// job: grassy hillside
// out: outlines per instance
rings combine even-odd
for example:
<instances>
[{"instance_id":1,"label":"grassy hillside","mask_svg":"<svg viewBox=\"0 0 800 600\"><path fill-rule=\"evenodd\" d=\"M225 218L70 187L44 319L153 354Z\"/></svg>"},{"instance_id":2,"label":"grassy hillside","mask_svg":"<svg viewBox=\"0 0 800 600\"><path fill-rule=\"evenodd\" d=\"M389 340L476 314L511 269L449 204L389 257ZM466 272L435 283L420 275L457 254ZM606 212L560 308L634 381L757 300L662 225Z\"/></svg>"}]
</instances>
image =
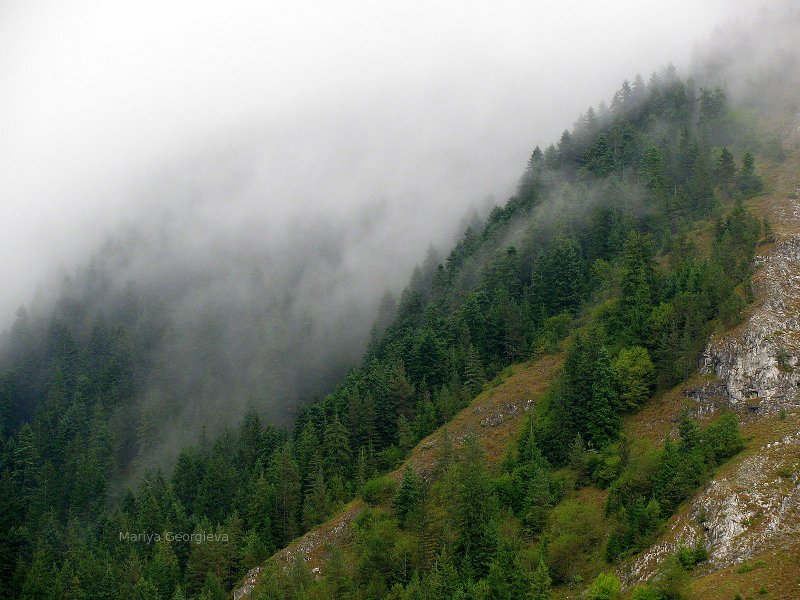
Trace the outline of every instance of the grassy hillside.
<instances>
[{"instance_id":1,"label":"grassy hillside","mask_svg":"<svg viewBox=\"0 0 800 600\"><path fill-rule=\"evenodd\" d=\"M506 370L448 424L421 440L402 464L387 476L400 483L407 468L412 468L435 488L441 481L442 473L435 468L445 428L457 448L468 433L474 433L485 451L486 465L500 479L504 460L516 453L520 428L524 431L524 415L537 415L536 399L541 400L563 364L563 353L514 365ZM713 471L713 481L723 480L748 461L764 455L766 446L799 430L800 414L790 411L767 413L754 401L731 406L721 381L712 374L696 374L675 386L656 393L640 410L623 418L622 439L659 446L667 439L679 437L682 413L689 411L700 426L706 426L733 409L741 426L745 449ZM501 526L508 538L516 538L522 567L532 570L543 539L559 541L558 531L587 515L602 519L596 530L579 533L581 551L571 555L570 580L554 586L553 597L575 598L599 572L615 570L628 578L632 566L649 554L635 554L620 565L609 563L603 555L603 543L613 529L614 515L603 514L609 494L597 482L581 483L579 469L571 463L557 473L567 484L567 491L550 512L544 537L528 535L519 521L508 515ZM389 483L370 503L358 498L324 524L295 541L273 557L266 570L269 583L254 592L271 598L269 588L288 575L303 579L304 574L323 583L308 586L310 597L325 597L332 550L341 551L348 569L357 570L360 552L359 515L366 511L393 513L397 485ZM676 578L685 598L790 597L794 597L800 578L800 565L786 548L757 553L723 569L704 559L684 567ZM753 213L776 224L759 245L756 254L768 257L777 243L800 233L786 222L786 211L793 211L800 155L795 150L781 163L761 163L760 168L767 176L768 191L746 202ZM660 550L642 572L659 580L658 569L686 541L679 537L681 523L692 519L692 498L678 506L674 515L661 526L649 544ZM737 335L767 301L758 270L754 273L755 298L744 310L740 322L726 326L720 321L714 334L716 341ZM770 457L778 477L786 484L796 477L800 456L793 454L795 446L785 445ZM693 223L690 233L703 253L712 254L715 222L701 219ZM258 582L265 574L264 566L250 572L249 583ZM249 596L254 589L249 585L237 591L237 597ZM670 263L669 252L658 260ZM785 493L792 493L792 485L783 485ZM714 485L703 485L699 495ZM628 582L641 581L641 574Z\"/></svg>"},{"instance_id":2,"label":"grassy hillside","mask_svg":"<svg viewBox=\"0 0 800 600\"><path fill-rule=\"evenodd\" d=\"M514 196L468 228L446 257L431 256L416 273L395 305L388 299L366 354L328 396L307 401L289 429L263 424L254 410L237 427L183 449L171 470L148 469L131 490L121 494L118 477L145 455L159 428L158 398L135 402L154 362L154 340L171 334L147 299L125 304L124 316L96 314L76 297L67 297L48 319L21 314L5 350L6 366L0 377L0 524L12 534L0 541L0 586L7 597L223 598L248 570L275 554L274 567L259 573L262 598L495 598L574 596L589 587L599 594L620 584L610 573L646 551L682 513L684 503L742 449L739 423L729 414L680 410L694 402L685 391L687 383L716 384L695 374L710 333L739 328L754 306L752 258L771 232L744 204L762 193L763 179L753 153L775 151L755 109L734 107L722 88L683 79L671 67L644 81L625 82L605 110L591 109L551 147L534 149ZM157 543L119 543L125 531L158 535ZM208 544L169 538L170 531L216 541Z\"/></svg>"}]
</instances>

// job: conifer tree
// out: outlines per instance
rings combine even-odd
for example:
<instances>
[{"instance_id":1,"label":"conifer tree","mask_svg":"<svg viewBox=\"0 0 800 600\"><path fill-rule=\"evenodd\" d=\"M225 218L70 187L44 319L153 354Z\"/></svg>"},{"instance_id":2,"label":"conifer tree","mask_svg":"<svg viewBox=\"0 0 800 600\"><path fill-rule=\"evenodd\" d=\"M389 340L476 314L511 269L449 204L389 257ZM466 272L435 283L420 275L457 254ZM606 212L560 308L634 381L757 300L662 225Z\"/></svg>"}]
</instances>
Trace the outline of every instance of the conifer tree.
<instances>
[{"instance_id":1,"label":"conifer tree","mask_svg":"<svg viewBox=\"0 0 800 600\"><path fill-rule=\"evenodd\" d=\"M327 516L329 511L329 504L328 491L323 476L322 471L318 469L312 487L305 498L303 506L303 525L307 530L323 522Z\"/></svg>"},{"instance_id":2,"label":"conifer tree","mask_svg":"<svg viewBox=\"0 0 800 600\"><path fill-rule=\"evenodd\" d=\"M274 516L272 520L275 533L276 541L282 546L289 542L296 534L297 520L300 503L300 482L299 471L292 455L290 444L286 442L273 456L269 471L269 476L275 488L274 499Z\"/></svg>"},{"instance_id":3,"label":"conifer tree","mask_svg":"<svg viewBox=\"0 0 800 600\"><path fill-rule=\"evenodd\" d=\"M412 467L408 466L405 470L401 484L394 498L393 502L400 525L405 527L419 520L424 503L425 493L424 484L422 478L414 471Z\"/></svg>"},{"instance_id":4,"label":"conifer tree","mask_svg":"<svg viewBox=\"0 0 800 600\"><path fill-rule=\"evenodd\" d=\"M416 413L413 425L413 435L411 447L419 440L425 437L436 429L437 421L436 408L431 400L430 395L426 390L423 396L417 404Z\"/></svg>"},{"instance_id":5,"label":"conifer tree","mask_svg":"<svg viewBox=\"0 0 800 600\"><path fill-rule=\"evenodd\" d=\"M464 385L471 395L475 395L481 391L486 382L485 372L479 354L473 345L469 344L465 350L464 361Z\"/></svg>"},{"instance_id":6,"label":"conifer tree","mask_svg":"<svg viewBox=\"0 0 800 600\"><path fill-rule=\"evenodd\" d=\"M438 555L430 574L427 579L427 588L425 596L429 600L450 600L455 597L461 587L461 578L455 567L451 554L445 546Z\"/></svg>"},{"instance_id":7,"label":"conifer tree","mask_svg":"<svg viewBox=\"0 0 800 600\"><path fill-rule=\"evenodd\" d=\"M153 556L146 569L147 577L156 589L161 598L169 598L173 593L180 580L180 569L177 558L166 535L163 535L161 541L157 543Z\"/></svg>"},{"instance_id":8,"label":"conifer tree","mask_svg":"<svg viewBox=\"0 0 800 600\"><path fill-rule=\"evenodd\" d=\"M334 415L325 428L324 441L324 452L325 470L329 479L336 477L346 478L351 464L351 453L346 429L339 419L338 415Z\"/></svg>"},{"instance_id":9,"label":"conifer tree","mask_svg":"<svg viewBox=\"0 0 800 600\"><path fill-rule=\"evenodd\" d=\"M540 559L539 563L532 575L531 584L526 596L526 600L551 600L552 596L552 584L548 569L543 559Z\"/></svg>"},{"instance_id":10,"label":"conifer tree","mask_svg":"<svg viewBox=\"0 0 800 600\"><path fill-rule=\"evenodd\" d=\"M483 453L474 437L470 437L466 442L464 457L458 468L456 505L454 509L455 522L458 535L456 546L457 555L461 558L465 567L470 570L478 577L485 575L496 550L498 541L498 504L496 494L484 461Z\"/></svg>"},{"instance_id":11,"label":"conifer tree","mask_svg":"<svg viewBox=\"0 0 800 600\"><path fill-rule=\"evenodd\" d=\"M736 177L737 167L733 156L727 148L723 148L717 162L715 170L715 181L717 186L721 188L724 192L729 193L733 187Z\"/></svg>"},{"instance_id":12,"label":"conifer tree","mask_svg":"<svg viewBox=\"0 0 800 600\"><path fill-rule=\"evenodd\" d=\"M744 197L749 197L761 192L763 188L763 182L755 172L754 163L754 157L752 153L748 152L743 156L742 163L742 167L739 173L737 180L738 189Z\"/></svg>"},{"instance_id":13,"label":"conifer tree","mask_svg":"<svg viewBox=\"0 0 800 600\"><path fill-rule=\"evenodd\" d=\"M593 344L590 351L593 361L592 383L590 397L590 401L586 407L588 412L586 420L587 426L586 432L588 440L597 448L602 448L617 438L621 426L618 401L611 364L610 356L606 348L600 344Z\"/></svg>"},{"instance_id":14,"label":"conifer tree","mask_svg":"<svg viewBox=\"0 0 800 600\"><path fill-rule=\"evenodd\" d=\"M416 444L416 438L414 429L403 414L398 416L397 435L397 445L405 454Z\"/></svg>"}]
</instances>

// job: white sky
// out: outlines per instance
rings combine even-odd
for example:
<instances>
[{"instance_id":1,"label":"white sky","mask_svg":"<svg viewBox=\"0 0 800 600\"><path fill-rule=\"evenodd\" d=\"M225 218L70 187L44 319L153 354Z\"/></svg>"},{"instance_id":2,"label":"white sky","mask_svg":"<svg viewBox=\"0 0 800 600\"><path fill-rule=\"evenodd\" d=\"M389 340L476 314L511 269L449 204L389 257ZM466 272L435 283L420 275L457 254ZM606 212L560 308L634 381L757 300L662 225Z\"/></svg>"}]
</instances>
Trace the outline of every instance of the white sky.
<instances>
[{"instance_id":1,"label":"white sky","mask_svg":"<svg viewBox=\"0 0 800 600\"><path fill-rule=\"evenodd\" d=\"M178 180L158 194L158 202L167 203L204 179L191 171L197 155L236 154L238 140L256 155L257 172L236 207L240 220L252 209L270 216L275 231L312 206L321 213L355 207L380 197L390 205L388 213L409 231L408 245L440 240L469 205L491 194L502 200L512 188L533 145L548 143L588 105L607 100L623 79L673 63L680 67L716 24L756 10L761 2L723 0L511 1L370 2L358 1L178 1L2 0L0 10L0 325L19 304L28 302L36 286L55 265L73 269L123 219L137 220L149 202L141 191L179 163Z\"/></svg>"}]
</instances>

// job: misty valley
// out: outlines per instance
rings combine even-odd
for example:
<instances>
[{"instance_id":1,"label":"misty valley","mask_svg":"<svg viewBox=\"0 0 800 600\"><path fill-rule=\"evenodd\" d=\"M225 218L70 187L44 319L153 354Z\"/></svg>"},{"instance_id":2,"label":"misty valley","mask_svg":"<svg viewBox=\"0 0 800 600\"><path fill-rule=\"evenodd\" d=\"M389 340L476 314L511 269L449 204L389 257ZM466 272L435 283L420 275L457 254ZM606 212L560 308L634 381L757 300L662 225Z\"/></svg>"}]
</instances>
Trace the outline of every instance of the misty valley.
<instances>
[{"instance_id":1,"label":"misty valley","mask_svg":"<svg viewBox=\"0 0 800 600\"><path fill-rule=\"evenodd\" d=\"M393 144L371 157L384 174L376 181L333 156L339 140L369 162L358 122L297 132L296 153L324 163L294 171L284 157L259 163L245 146L261 135L286 143L291 128L256 128L229 147L193 153L191 177L167 169L140 186L142 210L93 244L89 257L45 277L32 297L3 300L20 304L0 340L0 597L29 599L234 600L342 599L641 600L799 598L800 504L800 373L800 208L800 12L789 3L750 21L727 22L696 50L691 63L632 77L547 144L525 144L527 159L504 202L461 200L435 210L436 196L400 207L371 190L413 177L414 161L392 164ZM423 161L442 163L419 187L467 192L493 165L469 175L469 164L433 153ZM303 194L269 195L266 182L281 169L300 180ZM542 76L537 95L559 98ZM341 186L325 185L325 174L335 170ZM624 19L623 9L606 6L612 17ZM523 124L506 125L523 139Z\"/></svg>"}]
</instances>

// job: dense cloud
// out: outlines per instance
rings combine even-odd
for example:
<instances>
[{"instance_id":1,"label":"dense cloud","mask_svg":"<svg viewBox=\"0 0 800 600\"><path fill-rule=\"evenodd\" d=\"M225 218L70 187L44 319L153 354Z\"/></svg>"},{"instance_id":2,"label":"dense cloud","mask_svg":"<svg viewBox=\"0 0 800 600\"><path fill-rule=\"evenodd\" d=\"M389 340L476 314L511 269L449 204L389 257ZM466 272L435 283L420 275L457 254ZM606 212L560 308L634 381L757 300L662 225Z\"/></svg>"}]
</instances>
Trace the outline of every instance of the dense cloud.
<instances>
[{"instance_id":1,"label":"dense cloud","mask_svg":"<svg viewBox=\"0 0 800 600\"><path fill-rule=\"evenodd\" d=\"M167 304L171 328L160 354L162 367L142 403L161 403L169 393L181 428L228 421L252 403L273 419L286 422L291 407L326 389L363 352L379 299L387 289L398 292L430 244L446 249L469 215L509 196L533 146L551 142L588 105L610 97L622 79L672 63L688 67L694 46L716 23L756 12L760 2L643 2L587 3L575 1L557 4L510 2L483 5L448 2L431 7L421 3L237 3L235 7L208 2L141 2L122 8L107 3L9 2L0 11L0 249L4 256L0 324L8 326L18 305L30 302L38 285L38 308L44 312L61 288L53 283L58 269L72 274L88 263L105 278L104 297L96 299L98 311L141 289ZM73 279L71 294L88 279L85 271ZM213 382L203 383L211 366Z\"/></svg>"}]
</instances>

